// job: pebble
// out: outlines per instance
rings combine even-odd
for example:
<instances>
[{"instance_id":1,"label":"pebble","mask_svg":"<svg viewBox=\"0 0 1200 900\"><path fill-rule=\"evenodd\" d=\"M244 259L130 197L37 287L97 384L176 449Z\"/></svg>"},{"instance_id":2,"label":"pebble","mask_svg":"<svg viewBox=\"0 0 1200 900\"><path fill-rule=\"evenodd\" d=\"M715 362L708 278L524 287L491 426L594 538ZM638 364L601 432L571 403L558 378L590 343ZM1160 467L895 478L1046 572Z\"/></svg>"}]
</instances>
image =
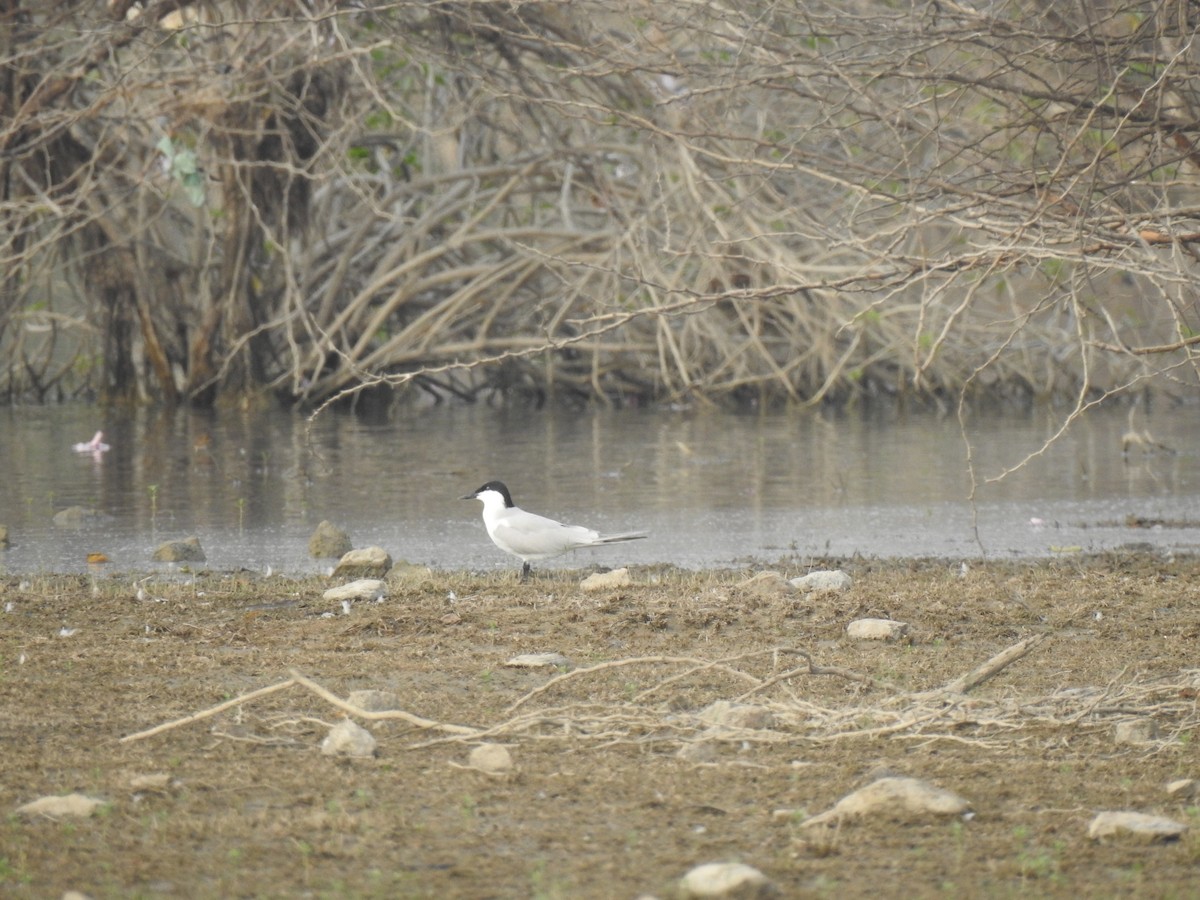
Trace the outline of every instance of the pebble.
<instances>
[{"instance_id":1,"label":"pebble","mask_svg":"<svg viewBox=\"0 0 1200 900\"><path fill-rule=\"evenodd\" d=\"M909 629L908 623L882 618L865 618L852 621L846 626L846 635L853 640L865 640L896 641L907 637Z\"/></svg>"},{"instance_id":2,"label":"pebble","mask_svg":"<svg viewBox=\"0 0 1200 900\"><path fill-rule=\"evenodd\" d=\"M193 536L182 540L167 541L159 545L152 554L152 559L157 562L206 562L206 556L197 537Z\"/></svg>"},{"instance_id":3,"label":"pebble","mask_svg":"<svg viewBox=\"0 0 1200 900\"><path fill-rule=\"evenodd\" d=\"M380 601L388 595L388 590L384 581L377 579L363 578L348 583L344 585L326 590L322 596L325 601L332 602L361 600L366 601Z\"/></svg>"},{"instance_id":4,"label":"pebble","mask_svg":"<svg viewBox=\"0 0 1200 900\"><path fill-rule=\"evenodd\" d=\"M311 557L318 558L341 558L353 548L347 533L327 520L322 520L308 540L308 550Z\"/></svg>"},{"instance_id":5,"label":"pebble","mask_svg":"<svg viewBox=\"0 0 1200 900\"><path fill-rule=\"evenodd\" d=\"M472 749L468 758L468 763L470 767L489 774L501 774L510 770L513 766L513 762L510 752L505 746L493 743L484 743Z\"/></svg>"},{"instance_id":6,"label":"pebble","mask_svg":"<svg viewBox=\"0 0 1200 900\"><path fill-rule=\"evenodd\" d=\"M371 733L351 720L345 719L332 728L321 744L321 752L326 755L359 758L373 757L376 753L377 742Z\"/></svg>"},{"instance_id":7,"label":"pebble","mask_svg":"<svg viewBox=\"0 0 1200 900\"><path fill-rule=\"evenodd\" d=\"M778 891L762 872L745 863L705 863L692 869L679 882L679 893L686 898L737 898L737 900L778 896Z\"/></svg>"},{"instance_id":8,"label":"pebble","mask_svg":"<svg viewBox=\"0 0 1200 900\"><path fill-rule=\"evenodd\" d=\"M1156 740L1158 736L1157 724L1154 719L1147 717L1139 718L1121 721L1115 724L1113 730L1113 741L1118 744L1141 744Z\"/></svg>"},{"instance_id":9,"label":"pebble","mask_svg":"<svg viewBox=\"0 0 1200 900\"><path fill-rule=\"evenodd\" d=\"M1148 842L1177 840L1187 831L1187 825L1165 817L1130 811L1106 811L1098 814L1088 826L1088 837L1097 840L1108 837L1128 837L1140 839Z\"/></svg>"},{"instance_id":10,"label":"pebble","mask_svg":"<svg viewBox=\"0 0 1200 900\"><path fill-rule=\"evenodd\" d=\"M793 579L789 582L795 589L808 593L821 592L840 593L849 590L852 585L852 578L842 570L819 570Z\"/></svg>"},{"instance_id":11,"label":"pebble","mask_svg":"<svg viewBox=\"0 0 1200 900\"><path fill-rule=\"evenodd\" d=\"M333 577L382 578L387 574L393 563L392 559L386 551L378 547L350 550L342 556L333 573Z\"/></svg>"},{"instance_id":12,"label":"pebble","mask_svg":"<svg viewBox=\"0 0 1200 900\"><path fill-rule=\"evenodd\" d=\"M845 820L870 816L881 818L916 820L934 817L963 815L971 809L968 801L956 794L916 778L894 776L881 778L844 797L829 810L805 821L803 827L827 823L839 823Z\"/></svg>"},{"instance_id":13,"label":"pebble","mask_svg":"<svg viewBox=\"0 0 1200 900\"><path fill-rule=\"evenodd\" d=\"M593 573L582 580L580 586L582 590L589 592L628 586L632 583L628 568L623 567L610 571Z\"/></svg>"},{"instance_id":14,"label":"pebble","mask_svg":"<svg viewBox=\"0 0 1200 900\"><path fill-rule=\"evenodd\" d=\"M1195 798L1200 791L1200 787L1195 779L1188 778L1172 781L1166 785L1166 791L1170 796L1182 799L1189 800Z\"/></svg>"}]
</instances>

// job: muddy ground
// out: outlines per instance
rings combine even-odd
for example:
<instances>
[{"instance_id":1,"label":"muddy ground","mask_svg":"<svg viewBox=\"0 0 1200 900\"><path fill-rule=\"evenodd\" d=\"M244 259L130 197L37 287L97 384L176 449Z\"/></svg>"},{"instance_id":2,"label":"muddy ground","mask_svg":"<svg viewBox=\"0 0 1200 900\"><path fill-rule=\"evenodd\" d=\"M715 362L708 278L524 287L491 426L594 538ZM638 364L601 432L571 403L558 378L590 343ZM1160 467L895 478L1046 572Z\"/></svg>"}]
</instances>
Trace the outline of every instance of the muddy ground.
<instances>
[{"instance_id":1,"label":"muddy ground","mask_svg":"<svg viewBox=\"0 0 1200 900\"><path fill-rule=\"evenodd\" d=\"M358 603L347 613L322 599L327 580L212 573L185 582L124 576L6 578L0 582L0 807L0 895L56 898L73 889L92 897L334 897L595 898L674 897L679 877L700 862L740 860L764 872L784 896L1069 896L1192 897L1200 895L1200 833L1163 843L1088 839L1087 825L1100 810L1131 809L1198 825L1197 799L1165 789L1173 780L1200 777L1197 727L1200 723L1200 561L1114 555L1025 563L827 561L855 578L848 593L805 598L750 576L764 567L701 573L638 568L634 586L584 593L577 572L547 573L524 585L507 576L441 573L397 579L384 603ZM394 692L406 713L479 731L465 736L398 720L360 720L379 740L373 759L331 759L319 745L342 711L300 684L144 738L120 740L287 679L292 669L341 697L361 688ZM805 828L804 821L882 774L917 776L968 798L974 812L944 819L872 819ZM1039 634L1046 640L964 696L939 690L1013 644ZM18 805L72 791L105 801L89 818L57 819L16 814ZM766 707L765 728L715 730L697 714L716 699ZM910 622L909 642L851 642L845 625L864 615ZM484 740L506 745L515 765L506 775L467 768L469 752ZM560 652L572 668L533 670L505 666L518 653ZM1146 743L1118 743L1117 723L1151 719L1158 737ZM779 564L789 578L808 567Z\"/></svg>"}]
</instances>

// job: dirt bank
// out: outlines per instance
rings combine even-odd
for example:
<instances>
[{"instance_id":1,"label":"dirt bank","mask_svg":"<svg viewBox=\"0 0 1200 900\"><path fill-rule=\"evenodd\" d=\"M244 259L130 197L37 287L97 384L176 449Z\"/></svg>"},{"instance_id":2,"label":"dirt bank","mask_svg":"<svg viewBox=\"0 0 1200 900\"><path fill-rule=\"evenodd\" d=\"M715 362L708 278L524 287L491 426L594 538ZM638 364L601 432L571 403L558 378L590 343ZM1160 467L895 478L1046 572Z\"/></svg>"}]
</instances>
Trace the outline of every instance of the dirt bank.
<instances>
[{"instance_id":1,"label":"dirt bank","mask_svg":"<svg viewBox=\"0 0 1200 900\"><path fill-rule=\"evenodd\" d=\"M95 897L670 897L681 875L700 862L735 859L760 869L788 896L1193 896L1200 867L1200 835L1160 844L1087 838L1087 825L1100 810L1132 809L1195 824L1196 800L1165 790L1173 780L1200 776L1196 742L1200 619L1200 561L1110 556L1029 564L833 561L855 578L847 593L805 598L745 571L635 570L635 586L584 593L577 573L548 574L522 586L510 578L444 573L393 584L391 599L350 609L321 600L327 581L209 573L186 583L126 576L7 578L0 586L0 740L4 749L0 894L56 898L71 888ZM298 684L145 738L120 739L287 680L293 670L341 697L361 688L393 692L403 710L434 725L358 718L379 740L376 757L353 760L325 757L319 745L342 711ZM878 819L805 829L803 822L882 774L918 776L969 799L972 815L902 822ZM105 801L91 817L67 820L16 815L19 804L72 791ZM942 688L1014 644L1042 634L1042 642L964 695ZM866 615L908 622L910 642L850 642L845 625ZM717 730L698 714L717 699L763 707L759 727ZM469 752L485 740L507 745L515 767L497 776L467 768ZM519 653L560 652L570 667L525 670L504 665ZM1119 744L1113 728L1139 719L1153 723L1155 740Z\"/></svg>"}]
</instances>

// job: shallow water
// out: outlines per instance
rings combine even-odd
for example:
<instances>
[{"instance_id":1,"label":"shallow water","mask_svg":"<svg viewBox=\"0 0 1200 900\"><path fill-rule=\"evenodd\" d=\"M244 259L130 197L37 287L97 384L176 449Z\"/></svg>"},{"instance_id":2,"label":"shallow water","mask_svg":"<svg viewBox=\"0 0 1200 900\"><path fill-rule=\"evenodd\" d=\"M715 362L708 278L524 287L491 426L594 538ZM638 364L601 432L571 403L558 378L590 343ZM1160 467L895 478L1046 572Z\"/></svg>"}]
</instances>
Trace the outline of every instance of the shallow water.
<instances>
[{"instance_id":1,"label":"shallow water","mask_svg":"<svg viewBox=\"0 0 1200 900\"><path fill-rule=\"evenodd\" d=\"M213 568L311 572L330 565L307 557L307 538L323 518L347 529L356 546L380 545L397 558L442 568L508 568L518 564L493 547L482 527L479 504L456 499L494 477L506 481L520 506L604 531L649 529L651 539L565 556L544 566L665 562L692 567L725 565L740 559L825 555L1005 557L1102 550L1139 541L1176 552L1200 549L1200 418L1193 409L1138 412L1135 422L1172 451L1121 453L1128 410L1099 411L1075 425L1047 451L995 485L982 483L1035 451L1062 423L1056 411L975 417L968 431L979 485L972 508L964 442L956 419L924 414L879 413L738 415L655 410L577 413L461 407L418 410L384 424L331 413L313 423L288 412L221 413L137 411L131 414L70 406L0 409L0 524L8 525L12 547L0 553L0 567L16 573L85 571L88 552L104 553L118 571L151 569L150 552L162 540L198 535ZM53 513L74 504L96 509L111 517L99 526L76 530L55 527ZM95 456L71 450L101 428L112 450ZM1189 527L1129 528L1127 517L1194 523Z\"/></svg>"}]
</instances>

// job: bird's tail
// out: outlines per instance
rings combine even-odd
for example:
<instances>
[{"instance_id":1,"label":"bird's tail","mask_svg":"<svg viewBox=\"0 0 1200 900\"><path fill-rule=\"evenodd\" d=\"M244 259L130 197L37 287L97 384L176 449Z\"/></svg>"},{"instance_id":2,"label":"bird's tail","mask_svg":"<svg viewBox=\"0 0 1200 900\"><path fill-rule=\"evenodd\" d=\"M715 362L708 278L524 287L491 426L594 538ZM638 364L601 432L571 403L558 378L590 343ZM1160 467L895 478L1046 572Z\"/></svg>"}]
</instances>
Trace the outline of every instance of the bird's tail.
<instances>
[{"instance_id":1,"label":"bird's tail","mask_svg":"<svg viewBox=\"0 0 1200 900\"><path fill-rule=\"evenodd\" d=\"M634 540L648 538L648 532L630 532L608 535L600 535L596 543L614 543Z\"/></svg>"}]
</instances>

